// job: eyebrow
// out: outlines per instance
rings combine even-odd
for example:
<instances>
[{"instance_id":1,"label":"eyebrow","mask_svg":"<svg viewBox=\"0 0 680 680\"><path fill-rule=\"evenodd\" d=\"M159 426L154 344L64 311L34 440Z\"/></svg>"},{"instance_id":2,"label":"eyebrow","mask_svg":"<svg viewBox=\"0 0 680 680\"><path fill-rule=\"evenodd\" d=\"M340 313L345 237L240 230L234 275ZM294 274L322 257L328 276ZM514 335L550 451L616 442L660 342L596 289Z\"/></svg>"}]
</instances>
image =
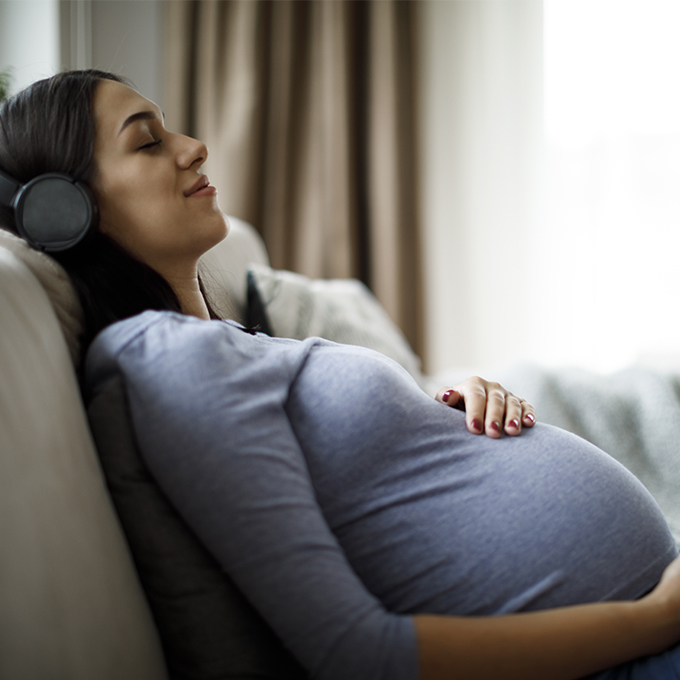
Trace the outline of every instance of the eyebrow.
<instances>
[{"instance_id":1,"label":"eyebrow","mask_svg":"<svg viewBox=\"0 0 680 680\"><path fill-rule=\"evenodd\" d=\"M124 122L119 130L118 135L119 135L131 124L139 120L153 120L157 118L157 113L153 111L149 110L135 113L129 116ZM161 112L162 116L164 120L165 115Z\"/></svg>"}]
</instances>

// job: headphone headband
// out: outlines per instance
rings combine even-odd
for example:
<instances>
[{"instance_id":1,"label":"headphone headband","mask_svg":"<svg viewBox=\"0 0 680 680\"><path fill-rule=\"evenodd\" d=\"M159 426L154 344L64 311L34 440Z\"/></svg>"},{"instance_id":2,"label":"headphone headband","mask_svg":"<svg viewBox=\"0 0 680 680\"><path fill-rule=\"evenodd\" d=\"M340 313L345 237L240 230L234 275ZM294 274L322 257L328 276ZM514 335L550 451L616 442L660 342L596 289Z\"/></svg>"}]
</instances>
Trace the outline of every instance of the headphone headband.
<instances>
[{"instance_id":1,"label":"headphone headband","mask_svg":"<svg viewBox=\"0 0 680 680\"><path fill-rule=\"evenodd\" d=\"M96 230L98 219L98 213L95 200L88 186L63 173L46 173L35 178L24 185L0 170L0 203L13 209L17 232L34 247L47 252L57 252L66 250L75 246Z\"/></svg>"}]
</instances>

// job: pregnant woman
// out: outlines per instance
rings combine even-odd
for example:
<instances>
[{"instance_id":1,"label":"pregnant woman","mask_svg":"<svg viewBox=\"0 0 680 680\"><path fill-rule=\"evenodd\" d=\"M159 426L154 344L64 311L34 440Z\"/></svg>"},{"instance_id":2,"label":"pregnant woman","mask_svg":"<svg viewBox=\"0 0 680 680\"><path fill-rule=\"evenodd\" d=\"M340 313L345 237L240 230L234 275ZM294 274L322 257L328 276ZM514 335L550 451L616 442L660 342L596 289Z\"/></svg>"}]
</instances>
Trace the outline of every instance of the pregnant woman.
<instances>
[{"instance_id":1,"label":"pregnant woman","mask_svg":"<svg viewBox=\"0 0 680 680\"><path fill-rule=\"evenodd\" d=\"M680 564L671 534L655 502L631 474L595 447L558 429L536 424L531 406L494 384L475 378L429 399L402 368L375 352L313 338L303 341L270 338L218 318L206 301L196 269L199 256L225 236L228 226L207 178L198 171L208 155L204 144L165 130L160 109L110 73L72 71L31 86L0 108L0 171L23 187L41 173L63 172L91 188L100 219L72 244L44 235L37 239L21 225L21 206L13 197L1 220L55 255L73 278L89 323L85 343L92 343L87 361L87 384L94 391L112 375L123 375L137 437L146 463L173 504L257 609L315 678L408 680L446 678L618 678L671 680L680 676Z\"/></svg>"}]
</instances>

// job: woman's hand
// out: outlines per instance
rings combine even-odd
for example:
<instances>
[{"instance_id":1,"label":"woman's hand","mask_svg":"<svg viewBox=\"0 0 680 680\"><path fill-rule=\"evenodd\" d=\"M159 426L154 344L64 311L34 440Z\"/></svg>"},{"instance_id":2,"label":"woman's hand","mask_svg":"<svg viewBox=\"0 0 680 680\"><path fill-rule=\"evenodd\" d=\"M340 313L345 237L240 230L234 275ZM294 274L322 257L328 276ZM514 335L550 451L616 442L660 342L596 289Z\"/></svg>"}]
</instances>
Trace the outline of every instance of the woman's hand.
<instances>
[{"instance_id":1,"label":"woman's hand","mask_svg":"<svg viewBox=\"0 0 680 680\"><path fill-rule=\"evenodd\" d=\"M443 388L438 391L435 399L447 405L466 412L466 422L468 430L474 434L486 433L488 437L497 438L502 437L502 431L511 436L520 435L522 426L531 427L536 423L534 407L526 401L517 397L495 382L490 382L478 377L472 377L457 385Z\"/></svg>"},{"instance_id":2,"label":"woman's hand","mask_svg":"<svg viewBox=\"0 0 680 680\"><path fill-rule=\"evenodd\" d=\"M662 651L665 647L680 640L680 556L666 567L659 582L652 591L640 600L640 604L647 604L662 612L662 616L665 624L659 637L659 647L658 652Z\"/></svg>"}]
</instances>

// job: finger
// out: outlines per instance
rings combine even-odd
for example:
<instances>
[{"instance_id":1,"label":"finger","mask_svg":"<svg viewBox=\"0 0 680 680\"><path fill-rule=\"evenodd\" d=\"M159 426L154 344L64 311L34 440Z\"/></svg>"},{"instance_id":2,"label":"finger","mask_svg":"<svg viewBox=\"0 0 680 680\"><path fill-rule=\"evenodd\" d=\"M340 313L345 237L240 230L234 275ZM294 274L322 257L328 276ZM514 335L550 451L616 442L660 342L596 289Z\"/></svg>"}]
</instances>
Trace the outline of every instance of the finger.
<instances>
[{"instance_id":1,"label":"finger","mask_svg":"<svg viewBox=\"0 0 680 680\"><path fill-rule=\"evenodd\" d=\"M522 422L525 427L532 427L536 422L536 414L533 405L526 401L522 401Z\"/></svg>"},{"instance_id":2,"label":"finger","mask_svg":"<svg viewBox=\"0 0 680 680\"><path fill-rule=\"evenodd\" d=\"M439 390L435 396L435 400L439 401L451 407L464 408L464 403L461 394L455 388L449 387L444 387Z\"/></svg>"},{"instance_id":3,"label":"finger","mask_svg":"<svg viewBox=\"0 0 680 680\"><path fill-rule=\"evenodd\" d=\"M479 379L471 379L456 387L464 400L466 415L466 425L468 430L474 434L482 434L484 431L484 424L487 408L487 391L485 387Z\"/></svg>"},{"instance_id":4,"label":"finger","mask_svg":"<svg viewBox=\"0 0 680 680\"><path fill-rule=\"evenodd\" d=\"M487 436L494 438L498 438L502 436L504 417L506 406L506 391L497 383L489 383L487 389L487 399L485 419L485 432Z\"/></svg>"},{"instance_id":5,"label":"finger","mask_svg":"<svg viewBox=\"0 0 680 680\"><path fill-rule=\"evenodd\" d=\"M507 394L505 401L505 431L508 435L515 436L519 435L521 433L523 414L522 403L520 399L511 394Z\"/></svg>"}]
</instances>

